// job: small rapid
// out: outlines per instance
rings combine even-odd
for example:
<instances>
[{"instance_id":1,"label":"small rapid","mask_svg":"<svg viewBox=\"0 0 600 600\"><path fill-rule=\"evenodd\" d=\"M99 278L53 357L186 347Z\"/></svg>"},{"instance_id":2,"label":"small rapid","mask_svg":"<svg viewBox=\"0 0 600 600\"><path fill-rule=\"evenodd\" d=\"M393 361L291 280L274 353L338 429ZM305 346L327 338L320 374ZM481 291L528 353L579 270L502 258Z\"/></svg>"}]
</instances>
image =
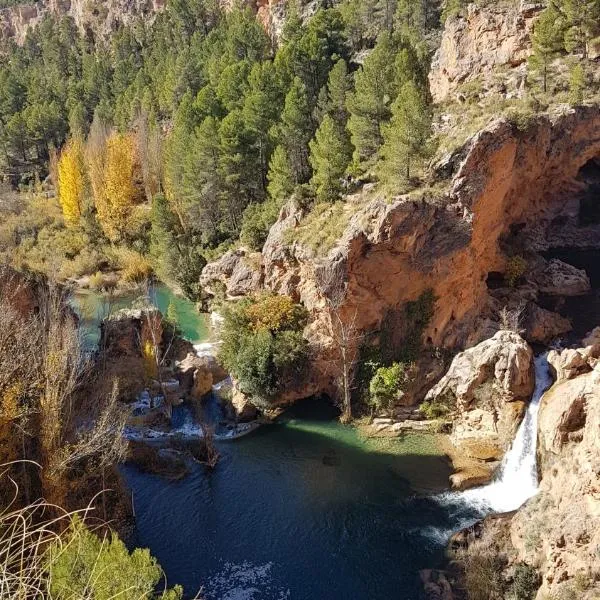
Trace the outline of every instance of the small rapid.
<instances>
[{"instance_id":1,"label":"small rapid","mask_svg":"<svg viewBox=\"0 0 600 600\"><path fill-rule=\"evenodd\" d=\"M447 492L436 497L437 501L448 510L455 525L454 530L438 531L434 537L447 539L453 532L464 528L491 513L503 513L516 510L537 493L538 487L537 460L537 430L539 406L544 393L551 386L552 378L548 368L547 353L542 353L535 358L535 386L533 394L510 450L506 454L493 481L487 485L460 492Z\"/></svg>"}]
</instances>

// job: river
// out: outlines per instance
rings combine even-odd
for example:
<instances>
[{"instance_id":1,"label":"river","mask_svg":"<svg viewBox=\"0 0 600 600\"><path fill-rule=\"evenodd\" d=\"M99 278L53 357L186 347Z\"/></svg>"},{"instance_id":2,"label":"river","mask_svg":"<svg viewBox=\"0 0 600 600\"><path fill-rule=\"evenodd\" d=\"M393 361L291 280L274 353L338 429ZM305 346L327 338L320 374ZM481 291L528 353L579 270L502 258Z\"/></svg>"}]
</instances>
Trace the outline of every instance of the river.
<instances>
[{"instance_id":1,"label":"river","mask_svg":"<svg viewBox=\"0 0 600 600\"><path fill-rule=\"evenodd\" d=\"M448 535L494 509L487 500L490 492L446 493L450 466L440 454L433 435L413 434L395 440L364 440L354 428L339 423L336 410L325 401L313 399L299 403L275 423L237 440L217 443L222 458L212 473L195 463L186 479L174 482L141 472L133 465L124 465L123 474L132 494L136 519L131 545L148 547L164 568L169 585L182 584L189 598L202 588L205 600L415 600L422 597L418 571L442 563ZM202 342L208 333L207 321L195 313L193 305L162 288L154 296L160 309L177 300L181 328L190 341ZM535 448L518 441L514 453L524 454L523 467L535 479L530 459L535 460ZM90 318L82 323L93 337L99 311L90 310ZM521 427L531 433L537 426L533 411ZM89 307L102 306L102 299L88 294ZM470 500L468 493L477 495L477 501ZM520 432L516 439L527 439ZM532 494L537 482L532 480Z\"/></svg>"}]
</instances>

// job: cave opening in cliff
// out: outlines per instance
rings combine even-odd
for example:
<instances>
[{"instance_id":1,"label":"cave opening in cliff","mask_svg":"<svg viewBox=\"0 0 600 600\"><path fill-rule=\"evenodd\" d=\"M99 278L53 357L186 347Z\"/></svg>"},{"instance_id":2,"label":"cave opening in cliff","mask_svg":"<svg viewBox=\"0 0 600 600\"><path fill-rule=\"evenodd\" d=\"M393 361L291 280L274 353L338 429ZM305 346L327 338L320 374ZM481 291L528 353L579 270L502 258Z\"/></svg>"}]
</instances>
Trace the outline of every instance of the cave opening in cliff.
<instances>
[{"instance_id":1,"label":"cave opening in cliff","mask_svg":"<svg viewBox=\"0 0 600 600\"><path fill-rule=\"evenodd\" d=\"M600 157L596 157L585 164L580 170L577 179L582 185L582 189L579 199L579 225L583 226L600 224Z\"/></svg>"}]
</instances>

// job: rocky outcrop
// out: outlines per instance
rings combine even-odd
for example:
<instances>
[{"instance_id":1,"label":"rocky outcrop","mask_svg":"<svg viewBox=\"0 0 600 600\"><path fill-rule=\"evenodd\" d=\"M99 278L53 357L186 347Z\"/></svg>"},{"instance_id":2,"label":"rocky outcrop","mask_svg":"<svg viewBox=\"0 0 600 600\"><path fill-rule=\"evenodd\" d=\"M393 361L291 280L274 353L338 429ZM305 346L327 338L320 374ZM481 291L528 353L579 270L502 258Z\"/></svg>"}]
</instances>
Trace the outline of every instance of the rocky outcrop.
<instances>
[{"instance_id":1,"label":"rocky outcrop","mask_svg":"<svg viewBox=\"0 0 600 600\"><path fill-rule=\"evenodd\" d=\"M442 102L454 93L459 85L479 79L482 87L497 88L496 91L506 94L508 88L512 88L512 93L516 95L524 82L525 70L514 72L508 77L505 71L502 78L493 78L497 71L524 64L531 51L530 36L534 22L545 3L522 0L510 6L493 3L471 3L467 5L462 14L451 18L446 22L440 46L435 55L429 77L431 92L435 102Z\"/></svg>"},{"instance_id":2,"label":"rocky outcrop","mask_svg":"<svg viewBox=\"0 0 600 600\"><path fill-rule=\"evenodd\" d=\"M403 196L388 203L372 188L346 200L343 217L348 219L336 244L322 256L300 241L307 222L304 211L292 202L283 209L277 222L272 228L262 253L263 288L289 295L306 306L312 318L305 332L315 350L311 374L315 382L306 393L328 392L332 389L331 364L336 352L335 342L327 334L332 294L336 295L336 312L355 325L358 335L375 339L384 334L388 343L401 346L406 333L402 318L408 305L430 289L437 300L431 319L421 333L424 345L459 349L473 345L497 331L501 303L491 295L488 282L489 273L505 273L508 261L505 248L518 236L520 247L532 254L556 245L567 246L582 238L589 239L588 232L599 230L598 226L578 226L579 203L575 191L582 189L577 175L584 165L600 154L600 114L596 107L581 107L538 117L525 132L505 120L498 120L472 138L458 154L445 197ZM552 263L543 288L579 293L587 284L584 275L560 264L560 272L570 274L564 281L554 277L556 263ZM543 329L567 330L567 323L553 316L554 323L532 327L534 341L549 336ZM529 298L534 302L540 292L532 282Z\"/></svg>"},{"instance_id":3,"label":"rocky outcrop","mask_svg":"<svg viewBox=\"0 0 600 600\"><path fill-rule=\"evenodd\" d=\"M227 378L228 374L218 362L214 356L207 355L203 356L198 356L190 352L183 361L176 364L176 374L179 381L182 394L187 397L193 400L199 400L204 396L212 391L212 386L222 381Z\"/></svg>"},{"instance_id":4,"label":"rocky outcrop","mask_svg":"<svg viewBox=\"0 0 600 600\"><path fill-rule=\"evenodd\" d=\"M596 328L589 336L584 339L585 347L575 349L571 348L562 350L551 350L548 354L548 361L555 373L556 382L562 382L592 371L596 366L600 357L600 339L598 339L598 335L600 328Z\"/></svg>"},{"instance_id":5,"label":"rocky outcrop","mask_svg":"<svg viewBox=\"0 0 600 600\"><path fill-rule=\"evenodd\" d=\"M0 39L13 39L19 44L23 44L28 30L36 26L48 15L71 16L82 33L91 32L96 37L107 37L121 26L132 24L136 18L143 17L147 22L166 7L166 0L104 0L100 2L92 0L39 0L36 2L26 1L13 7L0 9ZM283 0L244 0L246 4L256 13L257 18L274 41L280 40L287 13L287 3ZM308 20L316 11L321 4L315 0L303 0L298 3L299 14L303 20ZM218 0L219 5L227 11L236 3L232 0Z\"/></svg>"},{"instance_id":6,"label":"rocky outcrop","mask_svg":"<svg viewBox=\"0 0 600 600\"><path fill-rule=\"evenodd\" d=\"M587 294L591 289L590 280L586 272L562 261L557 259L551 259L541 271L535 274L533 281L537 286L540 293L552 296L577 296Z\"/></svg>"},{"instance_id":7,"label":"rocky outcrop","mask_svg":"<svg viewBox=\"0 0 600 600\"><path fill-rule=\"evenodd\" d=\"M459 561L450 565L451 570L457 565L463 565L463 573L453 573L458 581L466 581L465 569L481 564L481 559L494 561L496 575L506 590L514 586L515 574L519 569L528 573L528 597L543 600L547 598L575 598L583 600L594 600L600 596L600 579L598 575L598 549L600 545L600 446L598 442L600 431L600 364L591 369L588 364L588 371L578 375L576 370L561 372L562 379L556 382L543 396L540 403L538 429L538 447L540 480L539 493L516 512L498 517L489 517L452 538L451 547L458 551ZM568 350L554 356L565 361L574 355ZM587 355L588 348L580 348L575 352L579 357Z\"/></svg>"},{"instance_id":8,"label":"rocky outcrop","mask_svg":"<svg viewBox=\"0 0 600 600\"><path fill-rule=\"evenodd\" d=\"M451 478L452 486L459 489L482 484L489 480L497 463L511 444L523 414L525 403L529 401L534 388L535 380L532 350L518 334L510 331L499 331L493 337L457 355L445 376L427 393L426 400L430 406L440 406L453 410L450 440L452 447L448 449L456 472Z\"/></svg>"},{"instance_id":9,"label":"rocky outcrop","mask_svg":"<svg viewBox=\"0 0 600 600\"><path fill-rule=\"evenodd\" d=\"M557 313L551 311L540 307L532 301L527 307L522 325L524 329L524 336L528 342L533 343L547 344L556 338L570 331L572 327L571 321Z\"/></svg>"},{"instance_id":10,"label":"rocky outcrop","mask_svg":"<svg viewBox=\"0 0 600 600\"><path fill-rule=\"evenodd\" d=\"M511 525L511 541L518 553L519 559L538 567L542 577L542 584L536 598L540 600L546 597L575 597L587 600L600 596L600 582L597 577L598 553L600 546L600 446L598 442L600 431L600 367L592 371L556 383L543 397L539 417L539 448L542 475L539 494L515 515Z\"/></svg>"},{"instance_id":11,"label":"rocky outcrop","mask_svg":"<svg viewBox=\"0 0 600 600\"><path fill-rule=\"evenodd\" d=\"M37 2L27 2L11 7L0 10L0 40L12 38L19 44L23 44L28 30L41 22L46 16L51 15L61 16L68 15L73 18L78 29L83 33L87 31L93 32L95 36L106 37L120 26L130 24L138 17L142 16L147 19L163 9L166 4L165 0L109 0L99 3L86 0L41 0Z\"/></svg>"},{"instance_id":12,"label":"rocky outcrop","mask_svg":"<svg viewBox=\"0 0 600 600\"><path fill-rule=\"evenodd\" d=\"M432 401L451 397L460 411L468 410L478 399L477 395L483 386L491 386L491 393L504 402L511 402L516 400L527 401L533 391L535 380L533 364L533 352L526 342L516 333L509 331L499 331L492 338L462 352L454 358L446 375L428 392L426 399Z\"/></svg>"},{"instance_id":13,"label":"rocky outcrop","mask_svg":"<svg viewBox=\"0 0 600 600\"><path fill-rule=\"evenodd\" d=\"M250 253L243 248L228 251L218 260L208 264L204 269L200 279L200 283L204 291L210 296L216 297L223 296L233 298L248 295L260 290L263 280L263 276L260 253Z\"/></svg>"}]
</instances>

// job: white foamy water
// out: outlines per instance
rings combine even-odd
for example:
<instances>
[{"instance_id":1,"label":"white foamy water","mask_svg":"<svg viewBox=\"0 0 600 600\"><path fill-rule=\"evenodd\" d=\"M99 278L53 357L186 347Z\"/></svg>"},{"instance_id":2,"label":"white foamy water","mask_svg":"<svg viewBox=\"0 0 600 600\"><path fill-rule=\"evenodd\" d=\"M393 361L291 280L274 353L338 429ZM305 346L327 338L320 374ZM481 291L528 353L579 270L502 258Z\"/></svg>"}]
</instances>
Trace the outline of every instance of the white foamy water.
<instances>
[{"instance_id":1,"label":"white foamy water","mask_svg":"<svg viewBox=\"0 0 600 600\"><path fill-rule=\"evenodd\" d=\"M432 528L428 536L444 543L453 533L470 525L475 521L491 513L501 513L516 510L537 493L538 487L537 460L537 433L538 415L541 398L552 382L547 361L547 353L535 357L535 388L530 402L511 447L505 456L493 481L487 485L462 492L447 492L434 498L449 511L453 524L451 528Z\"/></svg>"},{"instance_id":2,"label":"white foamy water","mask_svg":"<svg viewBox=\"0 0 600 600\"><path fill-rule=\"evenodd\" d=\"M464 500L481 508L496 512L508 512L517 509L526 501L537 493L538 487L537 460L537 428L540 400L552 381L548 368L547 355L543 353L535 358L535 387L532 398L510 449L505 456L494 480L486 486L465 491L461 494Z\"/></svg>"},{"instance_id":3,"label":"white foamy water","mask_svg":"<svg viewBox=\"0 0 600 600\"><path fill-rule=\"evenodd\" d=\"M204 342L202 343L194 344L194 349L198 357L211 356L216 356L220 342Z\"/></svg>"}]
</instances>

